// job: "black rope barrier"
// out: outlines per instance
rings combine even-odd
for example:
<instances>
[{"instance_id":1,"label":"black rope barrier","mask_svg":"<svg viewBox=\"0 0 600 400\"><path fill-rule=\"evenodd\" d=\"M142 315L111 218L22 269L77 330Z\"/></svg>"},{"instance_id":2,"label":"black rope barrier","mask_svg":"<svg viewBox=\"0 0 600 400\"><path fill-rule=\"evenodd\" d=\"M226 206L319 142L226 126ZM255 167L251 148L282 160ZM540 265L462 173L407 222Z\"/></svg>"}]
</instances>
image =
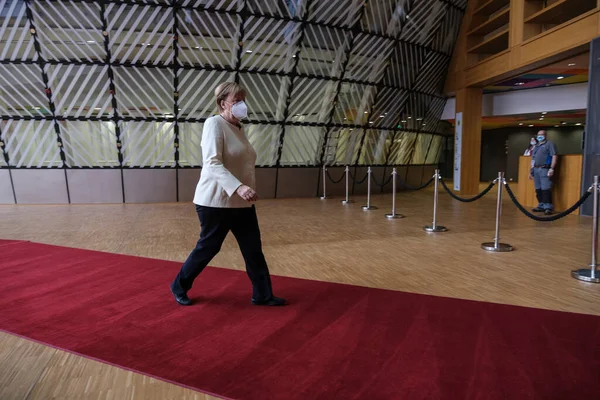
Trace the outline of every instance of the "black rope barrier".
<instances>
[{"instance_id":1,"label":"black rope barrier","mask_svg":"<svg viewBox=\"0 0 600 400\"><path fill-rule=\"evenodd\" d=\"M345 171L342 175L339 180L334 180L331 176L328 170L326 170L326 172L327 176L332 183L336 184L340 182L344 179L345 175Z\"/></svg>"},{"instance_id":2,"label":"black rope barrier","mask_svg":"<svg viewBox=\"0 0 600 400\"><path fill-rule=\"evenodd\" d=\"M375 184L380 187L383 187L389 184L393 177L393 175L390 175L386 181L382 184L379 183L374 176L372 178Z\"/></svg>"},{"instance_id":3,"label":"black rope barrier","mask_svg":"<svg viewBox=\"0 0 600 400\"><path fill-rule=\"evenodd\" d=\"M592 193L588 191L570 208L558 214L546 217L541 217L533 214L527 211L518 201L512 190L509 186L508 183L504 182L505 187L510 198L520 211L528 217L536 221L543 222L550 222L555 221L564 217L570 214L580 207L587 199Z\"/></svg>"},{"instance_id":4,"label":"black rope barrier","mask_svg":"<svg viewBox=\"0 0 600 400\"><path fill-rule=\"evenodd\" d=\"M365 182L369 175L368 172L364 177L364 178L359 181L356 181L356 179L354 175L350 171L350 178L357 184L361 184Z\"/></svg>"},{"instance_id":5,"label":"black rope barrier","mask_svg":"<svg viewBox=\"0 0 600 400\"><path fill-rule=\"evenodd\" d=\"M414 187L410 185L400 178L398 178L401 185L410 190L421 190L425 188L431 184L434 180L434 177L431 177L426 183L418 187Z\"/></svg>"},{"instance_id":6,"label":"black rope barrier","mask_svg":"<svg viewBox=\"0 0 600 400\"><path fill-rule=\"evenodd\" d=\"M475 201L479 199L485 195L492 189L496 182L497 181L492 181L482 192L475 196L470 198L462 198L454 194L450 188L448 188L442 177L438 180L441 182L443 187L448 194L453 198L461 202L471 202Z\"/></svg>"}]
</instances>

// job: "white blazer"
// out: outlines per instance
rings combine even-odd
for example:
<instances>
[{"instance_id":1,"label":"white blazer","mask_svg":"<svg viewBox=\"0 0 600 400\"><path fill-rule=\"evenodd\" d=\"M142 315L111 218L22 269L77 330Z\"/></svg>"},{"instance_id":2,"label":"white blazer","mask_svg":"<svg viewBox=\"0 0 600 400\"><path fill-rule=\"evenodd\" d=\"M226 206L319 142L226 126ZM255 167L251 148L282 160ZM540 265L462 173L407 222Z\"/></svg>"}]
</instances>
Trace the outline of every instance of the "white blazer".
<instances>
[{"instance_id":1,"label":"white blazer","mask_svg":"<svg viewBox=\"0 0 600 400\"><path fill-rule=\"evenodd\" d=\"M245 134L243 126L241 128L228 122L219 115L207 119L204 124L201 143L203 160L203 165L200 178L197 185L193 202L198 205L219 208L240 208L251 207L251 203L244 200L235 192L243 184L256 190L255 171L256 153Z\"/></svg>"}]
</instances>

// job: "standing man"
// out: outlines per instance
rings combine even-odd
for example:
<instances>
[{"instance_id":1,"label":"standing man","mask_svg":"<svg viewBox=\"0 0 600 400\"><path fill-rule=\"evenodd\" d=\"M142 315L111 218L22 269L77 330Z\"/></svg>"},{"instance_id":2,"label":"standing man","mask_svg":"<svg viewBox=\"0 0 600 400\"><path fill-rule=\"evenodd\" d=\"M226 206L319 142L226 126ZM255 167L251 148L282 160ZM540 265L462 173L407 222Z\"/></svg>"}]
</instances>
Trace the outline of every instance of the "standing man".
<instances>
[{"instance_id":1,"label":"standing man","mask_svg":"<svg viewBox=\"0 0 600 400\"><path fill-rule=\"evenodd\" d=\"M557 154L555 145L546 140L546 130L540 130L537 135L537 144L533 150L532 155L532 165L530 179L533 179L536 192L536 196L538 201L538 206L532 210L535 212L543 212L547 215L552 214L553 210L552 197L552 178L554 174L554 169L557 162Z\"/></svg>"}]
</instances>

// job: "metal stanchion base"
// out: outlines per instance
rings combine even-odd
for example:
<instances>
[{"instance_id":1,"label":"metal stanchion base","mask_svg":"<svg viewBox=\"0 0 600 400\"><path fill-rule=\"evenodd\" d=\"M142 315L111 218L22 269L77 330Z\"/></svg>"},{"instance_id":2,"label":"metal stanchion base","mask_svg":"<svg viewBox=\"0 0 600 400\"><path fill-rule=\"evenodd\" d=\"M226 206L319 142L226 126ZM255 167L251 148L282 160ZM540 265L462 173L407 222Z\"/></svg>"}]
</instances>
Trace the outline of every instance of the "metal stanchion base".
<instances>
[{"instance_id":1,"label":"metal stanchion base","mask_svg":"<svg viewBox=\"0 0 600 400\"><path fill-rule=\"evenodd\" d=\"M498 243L498 246L496 247L494 242L486 242L481 244L481 248L487 251L498 252L509 252L514 250L514 249L511 245L503 243Z\"/></svg>"},{"instance_id":2,"label":"metal stanchion base","mask_svg":"<svg viewBox=\"0 0 600 400\"><path fill-rule=\"evenodd\" d=\"M341 203L345 205L347 204L351 204L355 202L352 200L342 200Z\"/></svg>"},{"instance_id":3,"label":"metal stanchion base","mask_svg":"<svg viewBox=\"0 0 600 400\"><path fill-rule=\"evenodd\" d=\"M398 214L386 214L386 218L389 219L397 219L404 218L404 215Z\"/></svg>"},{"instance_id":4,"label":"metal stanchion base","mask_svg":"<svg viewBox=\"0 0 600 400\"><path fill-rule=\"evenodd\" d=\"M581 269L575 270L571 272L571 276L576 279L587 282L598 283L600 283L600 270L597 269L593 272L595 272L594 277L592 277L592 268L587 268L589 269Z\"/></svg>"},{"instance_id":5,"label":"metal stanchion base","mask_svg":"<svg viewBox=\"0 0 600 400\"><path fill-rule=\"evenodd\" d=\"M423 228L426 232L445 232L448 230L447 228L443 226L437 225L435 227L431 225L428 225Z\"/></svg>"},{"instance_id":6,"label":"metal stanchion base","mask_svg":"<svg viewBox=\"0 0 600 400\"><path fill-rule=\"evenodd\" d=\"M379 209L375 206L370 206L364 205L366 206L362 206L362 209L365 211L374 210Z\"/></svg>"},{"instance_id":7,"label":"metal stanchion base","mask_svg":"<svg viewBox=\"0 0 600 400\"><path fill-rule=\"evenodd\" d=\"M321 196L320 199L323 200L331 198L328 196Z\"/></svg>"}]
</instances>

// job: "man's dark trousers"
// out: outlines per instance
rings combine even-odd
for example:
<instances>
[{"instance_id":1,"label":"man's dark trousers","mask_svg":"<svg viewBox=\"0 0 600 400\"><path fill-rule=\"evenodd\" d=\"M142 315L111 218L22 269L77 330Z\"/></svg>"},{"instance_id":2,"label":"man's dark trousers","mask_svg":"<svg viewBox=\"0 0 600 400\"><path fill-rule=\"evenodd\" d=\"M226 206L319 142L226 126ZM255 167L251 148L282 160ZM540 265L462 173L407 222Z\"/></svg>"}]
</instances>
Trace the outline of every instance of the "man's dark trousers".
<instances>
[{"instance_id":1,"label":"man's dark trousers","mask_svg":"<svg viewBox=\"0 0 600 400\"><path fill-rule=\"evenodd\" d=\"M544 210L553 210L552 198L552 182L550 177L548 177L548 168L534 167L533 169L534 185L539 204L538 203L538 208Z\"/></svg>"}]
</instances>

